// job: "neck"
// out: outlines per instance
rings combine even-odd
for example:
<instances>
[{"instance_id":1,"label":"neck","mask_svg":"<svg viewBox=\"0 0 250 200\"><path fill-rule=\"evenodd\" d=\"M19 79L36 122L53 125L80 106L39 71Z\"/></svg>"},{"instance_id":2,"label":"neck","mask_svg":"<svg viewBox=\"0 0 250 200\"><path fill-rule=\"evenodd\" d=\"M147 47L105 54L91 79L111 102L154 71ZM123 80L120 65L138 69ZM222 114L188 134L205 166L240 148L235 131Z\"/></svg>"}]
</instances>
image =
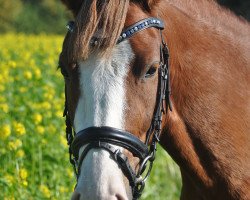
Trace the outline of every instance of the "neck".
<instances>
[{"instance_id":1,"label":"neck","mask_svg":"<svg viewBox=\"0 0 250 200\"><path fill-rule=\"evenodd\" d=\"M214 2L203 1L193 3L201 10L196 10L181 1L171 1L158 6L164 8L161 17L165 22L166 28L164 33L170 50L170 57L172 92L172 98L174 105L173 113L168 113L161 143L180 166L183 178L183 196L185 196L185 188L193 186L198 195L189 199L199 199L203 195L209 198L222 199L246 199L249 194L246 187L249 182L249 172L243 169L249 169L250 165L248 149L250 142L246 134L249 130L247 109L243 111L241 105L248 105L250 95L247 89L248 81L246 74L249 73L249 54L247 58L246 53L250 53L245 32L249 34L249 26L227 12L222 12L219 17L217 12L220 8L216 7ZM224 18L228 16L233 19L230 23ZM236 35L239 31L245 29L243 33ZM237 35L238 40L232 38ZM213 25L214 20L218 22ZM240 83L234 80L241 80Z\"/></svg>"},{"instance_id":2,"label":"neck","mask_svg":"<svg viewBox=\"0 0 250 200\"><path fill-rule=\"evenodd\" d=\"M198 0L200 1L194 0L167 0L168 3L164 3L170 5L172 8L177 9L181 12L182 12L187 16L196 19L201 23L206 25L221 32L221 34L237 34L243 36L243 35L247 37L249 34L250 29L249 28L247 21L242 18L235 17L235 15L230 11L220 6L219 6L217 2L213 0Z\"/></svg>"}]
</instances>

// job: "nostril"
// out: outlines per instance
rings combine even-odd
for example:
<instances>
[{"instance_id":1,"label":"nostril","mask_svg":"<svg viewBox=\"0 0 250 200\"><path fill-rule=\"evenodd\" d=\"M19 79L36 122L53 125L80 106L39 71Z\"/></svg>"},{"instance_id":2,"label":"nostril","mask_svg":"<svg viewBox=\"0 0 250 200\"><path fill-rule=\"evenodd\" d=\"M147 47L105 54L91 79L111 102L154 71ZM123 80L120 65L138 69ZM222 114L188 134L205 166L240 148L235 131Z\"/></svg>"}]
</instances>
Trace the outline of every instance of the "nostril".
<instances>
[{"instance_id":1,"label":"nostril","mask_svg":"<svg viewBox=\"0 0 250 200\"><path fill-rule=\"evenodd\" d=\"M80 200L80 195L81 197L80 193L76 192L78 191L73 191L75 192L72 194L71 200Z\"/></svg>"},{"instance_id":2,"label":"nostril","mask_svg":"<svg viewBox=\"0 0 250 200\"><path fill-rule=\"evenodd\" d=\"M114 196L117 198L115 199L120 200L125 200L121 195L118 194Z\"/></svg>"}]
</instances>

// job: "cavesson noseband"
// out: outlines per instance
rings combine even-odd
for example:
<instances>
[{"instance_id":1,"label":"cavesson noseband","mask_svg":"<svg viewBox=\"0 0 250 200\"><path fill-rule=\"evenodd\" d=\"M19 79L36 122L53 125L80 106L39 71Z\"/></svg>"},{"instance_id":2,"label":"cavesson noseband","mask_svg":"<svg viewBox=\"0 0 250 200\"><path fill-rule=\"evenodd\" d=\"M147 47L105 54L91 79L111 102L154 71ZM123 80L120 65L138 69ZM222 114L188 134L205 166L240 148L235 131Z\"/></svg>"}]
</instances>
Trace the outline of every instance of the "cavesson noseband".
<instances>
[{"instance_id":1,"label":"cavesson noseband","mask_svg":"<svg viewBox=\"0 0 250 200\"><path fill-rule=\"evenodd\" d=\"M168 109L172 110L170 98L170 85L169 56L168 48L162 36L162 31L164 28L163 22L157 18L151 17L142 20L127 28L122 32L116 44L118 44L131 37L138 32L151 27L159 29L162 41L160 47L160 66L158 70L158 82L156 103L153 117L149 128L146 134L146 139L145 143L131 133L111 127L104 126L102 127L90 127L76 133L72 131L72 127L67 107L67 97L65 97L65 105L64 116L66 116L66 137L68 142L69 148L70 161L74 168L78 180L80 173L80 168L83 161L90 149L97 148L102 148L109 152L112 157L119 166L124 174L128 178L132 191L134 200L140 197L144 188L146 179L149 177L155 157L156 150L156 146L159 141L161 130L162 120L162 116ZM122 147L128 150L136 157L140 158L140 167L136 173L130 165L128 159L120 150L113 145ZM67 27L70 32L74 32L74 22L70 21L67 26ZM85 145L86 145L81 155L78 155L80 148ZM65 70L62 70L62 73L66 79L67 77Z\"/></svg>"}]
</instances>

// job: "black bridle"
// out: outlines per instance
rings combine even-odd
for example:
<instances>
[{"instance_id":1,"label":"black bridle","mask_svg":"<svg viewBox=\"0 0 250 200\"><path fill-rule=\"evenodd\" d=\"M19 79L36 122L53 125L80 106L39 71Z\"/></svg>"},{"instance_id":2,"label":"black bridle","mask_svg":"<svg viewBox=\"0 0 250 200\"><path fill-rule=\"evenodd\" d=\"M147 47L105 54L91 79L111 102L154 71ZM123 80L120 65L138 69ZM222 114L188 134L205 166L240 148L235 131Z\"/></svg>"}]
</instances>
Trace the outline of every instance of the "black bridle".
<instances>
[{"instance_id":1,"label":"black bridle","mask_svg":"<svg viewBox=\"0 0 250 200\"><path fill-rule=\"evenodd\" d=\"M158 82L156 104L151 124L146 134L146 141L144 143L132 134L128 132L111 127L104 126L102 127L90 127L75 133L72 131L72 127L67 107L67 97L65 97L65 105L64 116L66 116L66 137L68 142L69 148L70 161L74 168L75 173L78 179L80 172L80 168L83 161L90 149L97 148L102 148L109 152L110 154L117 163L128 180L132 189L133 199L138 199L141 195L144 188L146 179L149 177L155 158L156 146L159 141L162 125L162 115L165 114L168 109L172 110L170 98L170 86L169 55L168 48L162 36L162 31L164 28L163 22L159 19L151 17L142 20L129 27L121 33L117 43L120 43L142 30L152 27L159 29L161 37L160 54L160 66L158 70ZM128 150L136 157L140 158L139 169L137 172L130 166L128 159L119 149L114 147L113 145L122 147ZM67 27L70 32L74 32L74 22L69 22ZM86 145L81 155L79 157L79 149L85 145ZM66 79L67 77L66 71L61 71Z\"/></svg>"}]
</instances>

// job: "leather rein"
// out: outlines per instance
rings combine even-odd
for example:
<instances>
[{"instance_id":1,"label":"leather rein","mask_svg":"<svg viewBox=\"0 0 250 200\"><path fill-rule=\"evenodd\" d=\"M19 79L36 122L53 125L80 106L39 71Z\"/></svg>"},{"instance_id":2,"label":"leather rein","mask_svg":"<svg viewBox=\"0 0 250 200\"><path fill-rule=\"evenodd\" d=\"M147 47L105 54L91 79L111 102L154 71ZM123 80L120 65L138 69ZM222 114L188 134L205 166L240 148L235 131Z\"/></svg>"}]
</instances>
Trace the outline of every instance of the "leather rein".
<instances>
[{"instance_id":1,"label":"leather rein","mask_svg":"<svg viewBox=\"0 0 250 200\"><path fill-rule=\"evenodd\" d=\"M170 98L171 93L170 86L169 52L168 48L162 36L162 31L165 27L161 19L151 17L139 21L123 31L120 36L117 43L118 44L131 37L138 32L151 27L157 28L160 32L161 37L160 54L160 66L158 70L158 75L157 98L153 117L149 128L146 134L146 139L145 143L143 142L132 134L123 130L105 126L101 127L90 127L75 133L73 130L68 111L67 105L66 88L65 91L65 104L64 115L66 118L66 136L69 147L70 162L73 166L77 179L78 179L82 162L89 151L94 148L101 148L109 152L112 157L121 169L124 174L127 178L132 189L133 199L137 199L140 197L145 186L145 182L149 176L154 162L157 147L156 146L159 141L162 125L162 115L165 114L168 109L172 110ZM135 171L131 166L127 157L117 148L114 145L122 147L128 150L136 157L140 158L139 170ZM74 32L74 22L70 21L67 26L69 32ZM79 157L79 149L85 145L86 146ZM62 69L62 73L66 79L67 75Z\"/></svg>"}]
</instances>

